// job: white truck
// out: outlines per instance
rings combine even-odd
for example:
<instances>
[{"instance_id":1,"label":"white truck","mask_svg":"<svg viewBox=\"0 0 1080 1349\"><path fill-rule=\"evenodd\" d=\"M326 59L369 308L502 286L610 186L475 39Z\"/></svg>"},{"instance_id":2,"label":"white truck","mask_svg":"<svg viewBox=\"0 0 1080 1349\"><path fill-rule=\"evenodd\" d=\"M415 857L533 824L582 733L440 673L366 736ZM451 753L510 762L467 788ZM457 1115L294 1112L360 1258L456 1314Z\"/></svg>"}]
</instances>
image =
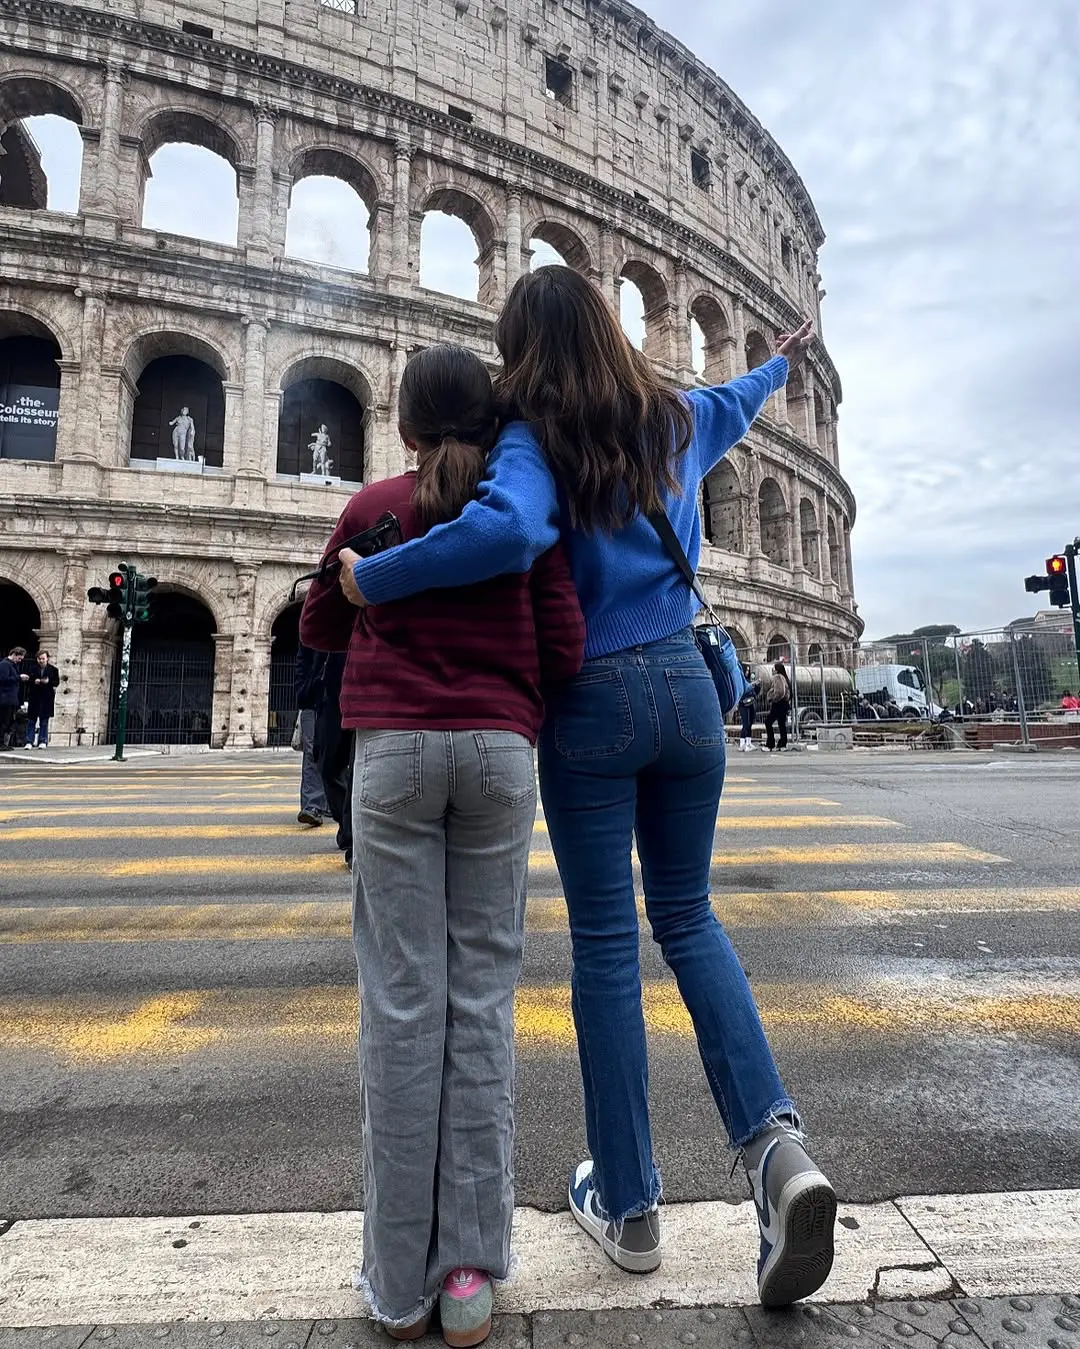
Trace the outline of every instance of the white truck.
<instances>
[{"instance_id":1,"label":"white truck","mask_svg":"<svg viewBox=\"0 0 1080 1349\"><path fill-rule=\"evenodd\" d=\"M868 665L857 669L854 674L856 692L880 710L894 702L904 718L938 718L943 710L934 703L927 691L924 676L916 666L902 664Z\"/></svg>"}]
</instances>

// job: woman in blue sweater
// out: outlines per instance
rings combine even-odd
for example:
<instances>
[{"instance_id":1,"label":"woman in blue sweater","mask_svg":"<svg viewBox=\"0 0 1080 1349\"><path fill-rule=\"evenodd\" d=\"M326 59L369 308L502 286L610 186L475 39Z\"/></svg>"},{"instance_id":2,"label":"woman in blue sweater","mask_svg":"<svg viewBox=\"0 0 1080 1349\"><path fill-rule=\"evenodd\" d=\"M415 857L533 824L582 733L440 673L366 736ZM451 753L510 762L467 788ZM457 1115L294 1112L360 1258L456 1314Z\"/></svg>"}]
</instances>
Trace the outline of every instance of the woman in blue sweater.
<instances>
[{"instance_id":1,"label":"woman in blue sweater","mask_svg":"<svg viewBox=\"0 0 1080 1349\"><path fill-rule=\"evenodd\" d=\"M643 356L630 345L598 288L568 268L546 267L517 281L495 331L504 366L499 392L508 419L477 495L456 521L433 528L424 538L357 563L341 580L353 603L382 604L435 586L459 586L526 568L562 534L586 622L586 664L554 699L539 744L541 795L569 912L574 962L572 998L582 1072L590 1156L570 1178L569 1203L577 1221L620 1268L645 1273L660 1265L659 1174L654 1161L647 1102L648 1069L640 984L638 923L631 852L636 835L647 917L694 1024L706 1076L728 1135L746 1163L762 1232L757 1286L764 1305L781 1306L817 1291L831 1270L836 1203L833 1189L805 1152L798 1115L781 1082L743 969L709 902L710 871L716 815L724 778L726 733L714 684L691 634L697 601L646 517L663 506L692 565L701 553L697 500L701 479L745 432L811 341L810 324L780 341L780 355L726 386L678 393L662 385Z\"/></svg>"}]
</instances>

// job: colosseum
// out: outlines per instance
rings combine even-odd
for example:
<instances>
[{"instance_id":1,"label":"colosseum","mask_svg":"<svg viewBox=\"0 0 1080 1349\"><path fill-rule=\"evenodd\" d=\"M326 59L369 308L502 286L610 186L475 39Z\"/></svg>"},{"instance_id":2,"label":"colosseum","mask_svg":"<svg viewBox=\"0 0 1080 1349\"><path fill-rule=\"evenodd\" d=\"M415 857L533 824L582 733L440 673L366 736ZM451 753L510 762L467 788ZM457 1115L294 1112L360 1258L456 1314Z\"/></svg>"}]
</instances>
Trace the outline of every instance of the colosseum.
<instances>
[{"instance_id":1,"label":"colosseum","mask_svg":"<svg viewBox=\"0 0 1080 1349\"><path fill-rule=\"evenodd\" d=\"M235 746L281 743L292 731L291 669L298 633L291 584L317 557L333 520L356 485L403 469L394 396L410 350L453 337L493 360L492 316L520 271L554 255L597 280L614 306L639 293L645 353L672 383L720 382L767 359L777 335L807 313L820 322L820 223L802 182L779 146L720 78L630 4L616 0L122 0L82 5L49 0L0 0L0 643L48 647L62 675L53 734L61 743L107 741L119 639L114 625L85 595L123 560L158 578L153 620L134 631L130 739ZM739 645L761 656L791 645L839 661L862 632L853 596L849 535L856 503L837 466L838 376L820 340L805 365L703 487L703 578ZM175 145L199 146L228 163L236 195L236 238L228 244L197 238L198 221L171 232L146 219L146 194L158 155ZM304 260L285 247L295 192L312 177L340 179L367 208L366 271ZM47 114L73 122L83 150L79 196L69 212L48 208L40 156L25 121ZM421 273L426 221L435 213L459 219L472 233L473 299L437 292Z\"/></svg>"}]
</instances>

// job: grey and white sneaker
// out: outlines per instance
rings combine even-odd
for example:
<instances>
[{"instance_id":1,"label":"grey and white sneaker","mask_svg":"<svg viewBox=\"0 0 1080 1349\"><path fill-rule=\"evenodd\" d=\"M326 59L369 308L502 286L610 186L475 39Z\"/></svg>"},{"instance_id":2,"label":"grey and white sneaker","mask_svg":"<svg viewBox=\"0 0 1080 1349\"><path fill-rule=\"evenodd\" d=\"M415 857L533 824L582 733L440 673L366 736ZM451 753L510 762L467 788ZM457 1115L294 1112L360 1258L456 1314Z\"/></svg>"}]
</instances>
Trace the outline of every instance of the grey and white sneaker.
<instances>
[{"instance_id":1,"label":"grey and white sneaker","mask_svg":"<svg viewBox=\"0 0 1080 1349\"><path fill-rule=\"evenodd\" d=\"M761 1236L758 1275L759 1300L764 1307L783 1307L807 1297L823 1286L831 1271L834 1255L834 1231L837 1203L832 1186L804 1150L800 1133L793 1127L776 1126L752 1141L744 1150L743 1155L752 1189Z\"/></svg>"},{"instance_id":2,"label":"grey and white sneaker","mask_svg":"<svg viewBox=\"0 0 1080 1349\"><path fill-rule=\"evenodd\" d=\"M660 1266L662 1257L660 1221L657 1204L642 1215L616 1222L599 1215L595 1188L592 1182L593 1161L587 1160L579 1165L571 1177L569 1187L569 1203L572 1214L584 1231L594 1239L603 1251L619 1268L631 1273L650 1273Z\"/></svg>"}]
</instances>

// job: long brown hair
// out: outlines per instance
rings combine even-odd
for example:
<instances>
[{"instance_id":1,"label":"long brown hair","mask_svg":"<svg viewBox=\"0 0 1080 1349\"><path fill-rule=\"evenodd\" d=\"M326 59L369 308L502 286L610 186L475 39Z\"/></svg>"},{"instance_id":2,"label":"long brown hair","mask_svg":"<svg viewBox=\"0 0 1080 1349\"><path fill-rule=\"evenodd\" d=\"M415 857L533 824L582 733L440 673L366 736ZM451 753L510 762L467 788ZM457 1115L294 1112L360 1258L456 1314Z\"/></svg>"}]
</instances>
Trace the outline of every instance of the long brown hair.
<instances>
[{"instance_id":1,"label":"long brown hair","mask_svg":"<svg viewBox=\"0 0 1080 1349\"><path fill-rule=\"evenodd\" d=\"M399 393L399 431L403 438L418 448L418 470L411 500L420 526L425 532L436 524L456 518L474 496L496 436L497 420L491 376L479 358L461 346L442 343L415 354L405 366Z\"/></svg>"},{"instance_id":2,"label":"long brown hair","mask_svg":"<svg viewBox=\"0 0 1080 1349\"><path fill-rule=\"evenodd\" d=\"M566 494L571 523L580 530L610 532L628 523L636 513L648 514L662 506L661 488L677 494L676 461L689 445L693 431L692 415L683 397L661 382L644 356L632 346L599 288L579 274L564 266L546 266L517 280L496 326L496 341L505 366L496 389L503 418L532 422L554 475Z\"/></svg>"}]
</instances>

